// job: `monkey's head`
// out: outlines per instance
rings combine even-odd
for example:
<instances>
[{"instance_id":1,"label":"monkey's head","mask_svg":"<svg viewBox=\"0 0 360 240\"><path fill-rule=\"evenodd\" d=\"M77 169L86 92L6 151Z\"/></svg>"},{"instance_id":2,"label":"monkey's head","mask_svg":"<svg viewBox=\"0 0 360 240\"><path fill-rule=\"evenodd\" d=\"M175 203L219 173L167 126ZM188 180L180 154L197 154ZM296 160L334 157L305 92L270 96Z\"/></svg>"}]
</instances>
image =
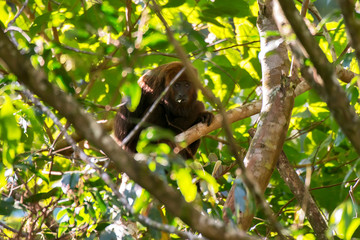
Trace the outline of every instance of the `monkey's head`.
<instances>
[{"instance_id":1,"label":"monkey's head","mask_svg":"<svg viewBox=\"0 0 360 240\"><path fill-rule=\"evenodd\" d=\"M178 105L176 104L183 105L187 105L196 100L196 92L194 88L193 84L185 79L180 79L174 83L171 87L169 92L166 96L166 100L171 101L173 105Z\"/></svg>"},{"instance_id":2,"label":"monkey's head","mask_svg":"<svg viewBox=\"0 0 360 240\"><path fill-rule=\"evenodd\" d=\"M140 86L145 93L153 94L157 98L165 88L182 68L183 64L180 62L173 62L171 63L165 64L146 72L138 81L139 86Z\"/></svg>"},{"instance_id":3,"label":"monkey's head","mask_svg":"<svg viewBox=\"0 0 360 240\"><path fill-rule=\"evenodd\" d=\"M183 72L180 76L171 86L169 90L162 100L167 110L176 116L186 116L192 113L191 111L197 99L197 89L193 82L187 77L186 72ZM165 75L165 86L168 86L175 77L184 66L180 63L176 63L171 65L167 68L167 72Z\"/></svg>"},{"instance_id":4,"label":"monkey's head","mask_svg":"<svg viewBox=\"0 0 360 240\"><path fill-rule=\"evenodd\" d=\"M154 101L170 83L183 67L183 64L180 62L173 62L166 64L162 65L150 71L145 74L139 79L138 83L142 89L146 94L150 95ZM172 111L176 108L186 107L190 107L196 101L197 97L197 89L191 80L187 76L185 71L171 87L168 93L164 97L163 101Z\"/></svg>"}]
</instances>

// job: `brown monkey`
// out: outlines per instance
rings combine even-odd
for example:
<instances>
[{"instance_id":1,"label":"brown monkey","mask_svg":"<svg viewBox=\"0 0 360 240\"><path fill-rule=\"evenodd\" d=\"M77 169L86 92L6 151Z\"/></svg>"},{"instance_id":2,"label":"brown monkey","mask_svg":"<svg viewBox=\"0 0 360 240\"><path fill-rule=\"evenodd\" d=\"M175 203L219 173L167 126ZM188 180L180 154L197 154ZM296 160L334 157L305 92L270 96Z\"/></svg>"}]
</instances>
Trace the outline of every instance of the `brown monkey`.
<instances>
[{"instance_id":1,"label":"brown monkey","mask_svg":"<svg viewBox=\"0 0 360 240\"><path fill-rule=\"evenodd\" d=\"M178 134L186 130L197 123L202 122L210 125L213 119L213 114L206 111L203 103L197 100L197 89L191 80L188 79L185 73L182 73L169 90L158 105L150 115L146 121L147 125L153 125L172 130L174 134ZM137 123L145 114L170 82L183 67L182 62L174 62L162 65L146 73L139 79L138 84L142 88L142 92L139 104L134 112L130 112L125 105L121 106L116 116L114 129L116 138L121 141L131 132ZM200 140L197 140L179 153L185 158L193 158L200 144ZM131 152L136 152L136 147L142 128L124 147ZM175 145L168 141L164 141L172 147Z\"/></svg>"}]
</instances>

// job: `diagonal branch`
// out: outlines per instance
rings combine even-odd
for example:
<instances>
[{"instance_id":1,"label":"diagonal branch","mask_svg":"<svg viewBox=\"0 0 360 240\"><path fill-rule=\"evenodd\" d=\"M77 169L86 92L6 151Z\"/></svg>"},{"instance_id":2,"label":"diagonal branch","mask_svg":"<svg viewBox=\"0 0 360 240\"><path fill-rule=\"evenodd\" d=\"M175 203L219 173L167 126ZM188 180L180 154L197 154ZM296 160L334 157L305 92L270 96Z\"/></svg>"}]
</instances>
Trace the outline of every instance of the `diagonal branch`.
<instances>
[{"instance_id":1,"label":"diagonal branch","mask_svg":"<svg viewBox=\"0 0 360 240\"><path fill-rule=\"evenodd\" d=\"M312 87L316 90L319 95L327 104L333 116L343 131L354 147L358 154L360 154L360 120L353 107L350 105L345 92L338 83L335 74L335 67L328 61L326 56L319 46L310 32L295 6L293 1L283 0L278 0L279 3L287 20L291 26L303 48L303 52L294 42L290 42L293 51L305 66L305 59L304 55L309 57L317 73L321 77L313 79L305 78ZM288 37L291 33L287 33Z\"/></svg>"},{"instance_id":2,"label":"diagonal branch","mask_svg":"<svg viewBox=\"0 0 360 240\"><path fill-rule=\"evenodd\" d=\"M179 230L173 226L157 222L143 215L136 213L135 211L128 201L120 192L115 184L112 180L108 173L98 166L92 161L91 157L87 155L81 148L76 145L76 143L67 132L65 127L61 123L57 117L45 106L36 98L32 95L30 91L26 90L24 93L35 105L38 108L42 111L46 113L46 115L50 117L60 130L62 132L64 132L64 136L67 141L72 147L82 160L95 170L96 170L98 174L111 189L115 195L128 212L132 214L138 221L144 225L163 231L176 234L181 237L185 239L195 239L199 240L204 239L195 235L190 232L182 231Z\"/></svg>"},{"instance_id":3,"label":"diagonal branch","mask_svg":"<svg viewBox=\"0 0 360 240\"><path fill-rule=\"evenodd\" d=\"M222 127L222 114L218 114L214 116L214 120L210 126L206 126L206 124L201 123L197 124L189 129L179 134L175 137L175 141L178 143L185 141L187 146L189 145L198 139L213 131ZM226 116L229 123L233 123L252 116L259 113L261 109L262 105L262 100L258 100L242 105L244 106L237 107L226 112ZM302 81L295 89L295 95L297 96L309 90L310 88L306 82ZM179 143L178 145L179 149L181 147Z\"/></svg>"},{"instance_id":4,"label":"diagonal branch","mask_svg":"<svg viewBox=\"0 0 360 240\"><path fill-rule=\"evenodd\" d=\"M82 136L95 146L102 150L113 162L119 172L125 172L128 176L162 202L174 215L178 217L192 228L201 233L207 238L216 239L255 239L244 232L223 223L215 220L199 210L193 205L185 201L182 195L177 191L169 186L154 173L151 172L146 165L135 161L129 154L122 150L116 143L96 122L89 114L84 111L73 97L65 93L55 86L50 83L44 71L34 68L31 63L29 58L21 54L8 38L2 30L0 30L0 58L7 66L7 68L17 76L18 81L25 85L45 102L58 110L60 114L67 118L78 132Z\"/></svg>"},{"instance_id":5,"label":"diagonal branch","mask_svg":"<svg viewBox=\"0 0 360 240\"><path fill-rule=\"evenodd\" d=\"M351 46L355 49L355 53L358 61L358 64L360 64L360 23L359 19L355 17L355 1L345 0L338 0L343 16L347 30L349 36L351 40Z\"/></svg>"},{"instance_id":6,"label":"diagonal branch","mask_svg":"<svg viewBox=\"0 0 360 240\"><path fill-rule=\"evenodd\" d=\"M326 232L328 228L327 223L320 211L315 201L311 195L309 191L304 185L300 178L294 169L291 165L284 152L282 152L279 159L277 164L277 168L282 178L295 196L301 207L304 211L318 239L322 240L328 239L326 236Z\"/></svg>"}]
</instances>

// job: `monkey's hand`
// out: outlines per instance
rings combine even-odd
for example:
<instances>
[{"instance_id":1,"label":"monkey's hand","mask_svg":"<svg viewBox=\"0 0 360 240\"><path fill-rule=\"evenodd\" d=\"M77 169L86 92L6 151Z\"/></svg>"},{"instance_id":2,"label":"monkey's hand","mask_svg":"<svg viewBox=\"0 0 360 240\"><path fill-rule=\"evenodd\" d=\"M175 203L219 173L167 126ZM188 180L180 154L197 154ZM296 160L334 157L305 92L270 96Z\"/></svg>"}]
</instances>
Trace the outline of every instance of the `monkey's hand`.
<instances>
[{"instance_id":1,"label":"monkey's hand","mask_svg":"<svg viewBox=\"0 0 360 240\"><path fill-rule=\"evenodd\" d=\"M210 112L206 112L208 111L200 113L199 120L199 122L206 123L208 127L211 124L214 119L214 115Z\"/></svg>"}]
</instances>

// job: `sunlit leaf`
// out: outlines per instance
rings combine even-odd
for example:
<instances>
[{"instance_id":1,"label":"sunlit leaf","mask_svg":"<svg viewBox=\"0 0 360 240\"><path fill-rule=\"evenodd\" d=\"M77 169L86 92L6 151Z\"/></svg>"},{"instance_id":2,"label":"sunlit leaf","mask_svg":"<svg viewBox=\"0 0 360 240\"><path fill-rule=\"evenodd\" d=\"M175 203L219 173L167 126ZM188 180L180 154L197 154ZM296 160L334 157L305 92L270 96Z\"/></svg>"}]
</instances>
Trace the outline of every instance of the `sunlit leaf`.
<instances>
[{"instance_id":1,"label":"sunlit leaf","mask_svg":"<svg viewBox=\"0 0 360 240\"><path fill-rule=\"evenodd\" d=\"M136 212L140 212L142 208L143 210L144 208L144 207L148 205L150 198L150 196L148 192L144 190L143 190L141 195L136 200L133 206L133 207L135 211Z\"/></svg>"},{"instance_id":2,"label":"sunlit leaf","mask_svg":"<svg viewBox=\"0 0 360 240\"><path fill-rule=\"evenodd\" d=\"M97 190L95 193L95 194L98 206L99 206L102 212L102 213L106 213L107 207L104 201L103 202L103 197L101 195Z\"/></svg>"},{"instance_id":3,"label":"sunlit leaf","mask_svg":"<svg viewBox=\"0 0 360 240\"><path fill-rule=\"evenodd\" d=\"M337 207L331 215L329 224L332 226L332 229L335 229L338 235L341 239L351 240L354 233L359 227L360 225L360 220L359 218L355 218L356 211L359 211L358 210L357 206L354 206L352 202L348 201L346 201Z\"/></svg>"},{"instance_id":4,"label":"sunlit leaf","mask_svg":"<svg viewBox=\"0 0 360 240\"><path fill-rule=\"evenodd\" d=\"M189 169L184 168L180 168L176 173L176 180L180 189L180 190L184 197L187 202L191 202L195 200L197 191L196 185L192 182L192 177Z\"/></svg>"},{"instance_id":5,"label":"sunlit leaf","mask_svg":"<svg viewBox=\"0 0 360 240\"><path fill-rule=\"evenodd\" d=\"M5 101L3 105L1 107L0 112L1 128L2 126L1 132L3 139L5 139L9 141L17 141L20 139L21 135L21 131L15 117L15 113L16 111L13 106L13 105L9 96L5 95Z\"/></svg>"},{"instance_id":6,"label":"sunlit leaf","mask_svg":"<svg viewBox=\"0 0 360 240\"><path fill-rule=\"evenodd\" d=\"M215 178L210 174L202 170L197 170L195 171L198 177L206 181L208 184L212 189L214 193L217 193L219 189L219 187L217 182Z\"/></svg>"},{"instance_id":7,"label":"sunlit leaf","mask_svg":"<svg viewBox=\"0 0 360 240\"><path fill-rule=\"evenodd\" d=\"M63 221L60 221L62 218L66 216L68 212L66 208L64 208L62 209L61 210L57 212L56 216L56 220L57 220L61 222Z\"/></svg>"},{"instance_id":8,"label":"sunlit leaf","mask_svg":"<svg viewBox=\"0 0 360 240\"><path fill-rule=\"evenodd\" d=\"M166 35L163 34L158 32L151 32L153 33L149 33L148 36L144 37L142 44L144 47L148 47L156 49L162 49L167 47L169 43L168 42Z\"/></svg>"}]
</instances>

